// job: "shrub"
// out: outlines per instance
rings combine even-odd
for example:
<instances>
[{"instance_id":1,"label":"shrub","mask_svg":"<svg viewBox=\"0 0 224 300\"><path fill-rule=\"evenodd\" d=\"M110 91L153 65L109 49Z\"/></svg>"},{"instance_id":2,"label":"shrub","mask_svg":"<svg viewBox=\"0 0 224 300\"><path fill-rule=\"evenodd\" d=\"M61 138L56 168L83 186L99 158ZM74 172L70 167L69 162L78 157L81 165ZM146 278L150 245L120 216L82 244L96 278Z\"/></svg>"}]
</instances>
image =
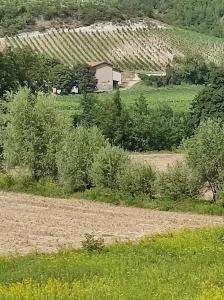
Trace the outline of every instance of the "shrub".
<instances>
[{"instance_id":1,"label":"shrub","mask_svg":"<svg viewBox=\"0 0 224 300\"><path fill-rule=\"evenodd\" d=\"M151 166L145 163L138 163L134 162L134 163L129 164L122 174L121 175L119 181L120 186L120 190L131 194L132 196L144 194L152 198L155 193L155 184L156 174L154 171Z\"/></svg>"},{"instance_id":2,"label":"shrub","mask_svg":"<svg viewBox=\"0 0 224 300\"><path fill-rule=\"evenodd\" d=\"M91 177L94 185L97 187L116 189L119 188L119 177L126 167L129 160L127 153L119 147L113 147L108 145L107 147L100 150L96 156L93 163L91 171Z\"/></svg>"},{"instance_id":3,"label":"shrub","mask_svg":"<svg viewBox=\"0 0 224 300\"><path fill-rule=\"evenodd\" d=\"M60 182L74 191L83 190L91 186L92 184L89 172L91 168L94 157L98 153L99 149L106 146L106 142L103 136L99 130L95 127L91 128L78 127L67 133L63 141L62 146L58 154L58 158L57 162L59 174L59 180Z\"/></svg>"},{"instance_id":4,"label":"shrub","mask_svg":"<svg viewBox=\"0 0 224 300\"><path fill-rule=\"evenodd\" d=\"M198 196L200 192L201 186L202 188L201 182L199 179L186 164L182 162L178 162L173 166L169 166L167 170L159 175L158 180L158 187L159 193L161 197L167 197L172 198L176 200L180 200L184 198L190 198Z\"/></svg>"},{"instance_id":5,"label":"shrub","mask_svg":"<svg viewBox=\"0 0 224 300\"><path fill-rule=\"evenodd\" d=\"M7 191L11 189L14 186L15 182L15 178L14 180L13 176L4 174L1 174L0 177L0 189L3 190Z\"/></svg>"},{"instance_id":6,"label":"shrub","mask_svg":"<svg viewBox=\"0 0 224 300\"><path fill-rule=\"evenodd\" d=\"M184 147L186 154L187 162L191 169L200 176L204 183L208 183L209 187L213 194L213 201L216 201L216 196L219 190L222 179L222 173L224 169L224 128L223 124L213 120L209 120L202 122L196 131L194 136L184 143Z\"/></svg>"},{"instance_id":7,"label":"shrub","mask_svg":"<svg viewBox=\"0 0 224 300\"><path fill-rule=\"evenodd\" d=\"M102 251L104 248L104 239L102 238L98 238L98 239L92 234L87 233L84 235L85 239L86 240L81 241L82 247L82 248L88 252L98 251Z\"/></svg>"},{"instance_id":8,"label":"shrub","mask_svg":"<svg viewBox=\"0 0 224 300\"><path fill-rule=\"evenodd\" d=\"M4 153L5 165L8 170L18 167L29 169L35 179L38 179L47 177L56 178L57 176L56 154L61 141L65 124L64 119L57 110L54 103L53 98L39 95L36 97L30 93L30 90L26 89L21 89L18 93L13 96L9 104L6 116L7 121L7 126L3 132L4 136Z\"/></svg>"}]
</instances>

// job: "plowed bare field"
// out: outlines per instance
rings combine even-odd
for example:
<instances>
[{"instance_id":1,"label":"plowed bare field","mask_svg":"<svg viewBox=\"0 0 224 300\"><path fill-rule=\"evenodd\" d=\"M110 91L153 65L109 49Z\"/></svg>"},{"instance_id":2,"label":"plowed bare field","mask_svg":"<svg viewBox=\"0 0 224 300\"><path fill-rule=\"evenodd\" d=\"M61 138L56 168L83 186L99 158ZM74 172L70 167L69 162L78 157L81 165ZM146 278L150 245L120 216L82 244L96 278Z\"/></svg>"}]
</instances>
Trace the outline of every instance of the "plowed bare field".
<instances>
[{"instance_id":1,"label":"plowed bare field","mask_svg":"<svg viewBox=\"0 0 224 300\"><path fill-rule=\"evenodd\" d=\"M53 199L23 194L0 192L0 254L17 253L26 253L35 251L46 252L50 252L55 251L62 247L80 247L80 241L84 239L84 233L93 233L104 238L106 242L134 240L138 239L146 235L153 235L183 228L195 228L203 226L217 226L224 225L224 218L191 214L178 213L154 211L146 209L142 209L126 207L120 207L107 204L75 199Z\"/></svg>"}]
</instances>

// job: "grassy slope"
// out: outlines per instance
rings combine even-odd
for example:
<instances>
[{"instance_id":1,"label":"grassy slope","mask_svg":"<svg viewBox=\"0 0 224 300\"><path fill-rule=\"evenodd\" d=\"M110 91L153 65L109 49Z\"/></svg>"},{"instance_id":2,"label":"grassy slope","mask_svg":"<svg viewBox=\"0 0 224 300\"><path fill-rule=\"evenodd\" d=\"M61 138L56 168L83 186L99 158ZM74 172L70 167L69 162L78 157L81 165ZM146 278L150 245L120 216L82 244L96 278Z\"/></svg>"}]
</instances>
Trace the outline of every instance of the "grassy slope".
<instances>
[{"instance_id":1,"label":"grassy slope","mask_svg":"<svg viewBox=\"0 0 224 300\"><path fill-rule=\"evenodd\" d=\"M161 104L165 104L169 105L176 111L184 111L188 110L191 102L201 89L201 86L186 85L176 86L170 86L163 88L155 88L144 86L143 84L139 84L127 90L121 91L121 95L123 100L128 107L134 103L135 99L139 97L141 93L143 93L151 107L155 107ZM56 100L59 109L66 113L68 115L72 115L78 111L80 96L66 96L58 97ZM100 100L106 100L113 96L113 92L109 93L103 93L98 95Z\"/></svg>"},{"instance_id":2,"label":"grassy slope","mask_svg":"<svg viewBox=\"0 0 224 300\"><path fill-rule=\"evenodd\" d=\"M5 300L18 299L48 300L91 299L122 299L179 300L220 300L224 299L224 291L223 287L224 277L224 228L191 231L185 231L146 239L139 243L119 244L107 248L102 252L89 254L82 251L62 251L57 254L45 255L32 255L19 257L0 258L0 298Z\"/></svg>"}]
</instances>

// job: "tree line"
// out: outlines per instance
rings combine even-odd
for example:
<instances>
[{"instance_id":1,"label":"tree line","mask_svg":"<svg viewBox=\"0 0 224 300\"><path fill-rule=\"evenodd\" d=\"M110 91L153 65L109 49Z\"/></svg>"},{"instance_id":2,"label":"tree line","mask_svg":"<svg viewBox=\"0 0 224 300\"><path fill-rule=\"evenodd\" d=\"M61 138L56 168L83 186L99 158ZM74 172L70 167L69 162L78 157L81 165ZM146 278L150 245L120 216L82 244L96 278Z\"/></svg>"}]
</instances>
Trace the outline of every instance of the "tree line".
<instances>
[{"instance_id":1,"label":"tree line","mask_svg":"<svg viewBox=\"0 0 224 300\"><path fill-rule=\"evenodd\" d=\"M203 119L192 136L180 145L187 156L185 161L169 168L164 172L158 172L149 165L132 161L125 150L110 143L105 137L101 130L95 126L87 127L83 126L73 127L56 108L54 104L54 98L44 95L34 95L28 88L21 88L17 93L8 95L5 111L0 113L0 140L2 153L1 158L1 167L8 185L13 180L13 176L9 175L13 169L19 171L21 183L26 184L31 180L35 182L43 180L50 180L72 191L83 191L93 187L118 191L134 196L143 195L149 198L163 197L178 200L190 197L199 197L206 188L212 191L212 202L223 199L224 187L223 173L224 169L224 126L220 119Z\"/></svg>"},{"instance_id":2,"label":"tree line","mask_svg":"<svg viewBox=\"0 0 224 300\"><path fill-rule=\"evenodd\" d=\"M74 116L73 122L74 126L80 126L88 127L97 126L112 145L119 146L130 151L166 150L176 149L180 144L182 140L191 134L192 128L188 112L175 112L167 105L161 105L156 108L151 108L143 94L140 94L132 106L127 107L123 101L119 90L115 92L114 96L106 101L101 101L93 94L83 94L80 102L79 113Z\"/></svg>"},{"instance_id":3,"label":"tree line","mask_svg":"<svg viewBox=\"0 0 224 300\"><path fill-rule=\"evenodd\" d=\"M149 86L153 86L160 87L170 85L179 85L182 83L192 84L199 85L209 84L210 79L212 78L218 69L223 67L218 67L214 62L207 63L204 58L199 55L193 56L189 55L184 57L174 57L172 64L168 64L166 67L166 75L162 76L157 75L153 76L148 75L140 72L139 76L144 83Z\"/></svg>"},{"instance_id":4,"label":"tree line","mask_svg":"<svg viewBox=\"0 0 224 300\"><path fill-rule=\"evenodd\" d=\"M95 89L96 82L94 70L85 64L76 65L72 67L65 66L56 60L31 51L28 49L8 49L0 55L0 63L3 71L0 75L0 95L4 96L0 102L2 107L0 108L5 112L4 104L7 100L7 91L15 92L19 87L28 87L34 95L39 92L48 93L52 91L53 86L59 89L65 94L71 91L72 86L77 86L82 94L80 102L79 113L73 116L73 127L82 126L89 128L93 126L97 126L112 145L119 146L130 151L169 150L175 149L181 144L182 140L190 137L201 121L203 119L213 116L218 119L224 119L223 115L223 82L224 78L223 69L215 66L213 64L207 65L201 58L185 58L180 60L176 60L173 66L168 67L171 72L167 72L167 78L173 78L172 83L175 83L175 78L191 83L204 83L206 88L195 98L189 111L183 112L178 112L166 105L161 105L155 108L150 107L142 93L136 99L133 105L127 107L123 101L119 90L107 101L100 101L94 93L87 93Z\"/></svg>"},{"instance_id":5,"label":"tree line","mask_svg":"<svg viewBox=\"0 0 224 300\"><path fill-rule=\"evenodd\" d=\"M54 26L60 26L61 22L69 24L72 23L78 25L89 25L101 21L115 21L113 22L124 21L132 18L153 17L169 23L173 25L177 25L191 30L195 30L204 33L208 33L220 37L224 37L223 14L224 16L224 0L218 0L203 1L197 0L131 0L95 1L88 1L84 2L69 0L59 0L55 1L37 0L30 1L26 0L21 1L13 0L5 0L0 5L0 36L9 35L13 35L21 31L38 30L46 30L47 22L51 21Z\"/></svg>"},{"instance_id":6,"label":"tree line","mask_svg":"<svg viewBox=\"0 0 224 300\"><path fill-rule=\"evenodd\" d=\"M195 130L201 122L209 118L212 118L223 121L224 119L224 72L223 68L214 68L209 77L206 74L206 84L204 88L195 98L192 102L189 111L175 111L167 105L162 104L154 108L150 107L144 95L140 94L133 105L127 107L123 101L119 90L115 92L114 96L110 99L106 101L99 101L97 97L93 94L83 93L80 103L79 113L74 116L73 121L74 126L80 126L88 127L97 126L112 145L119 146L127 150L132 151L167 150L172 150L178 148L182 141L192 136Z\"/></svg>"},{"instance_id":7,"label":"tree line","mask_svg":"<svg viewBox=\"0 0 224 300\"><path fill-rule=\"evenodd\" d=\"M45 55L35 52L28 48L19 49L19 48L14 49L8 48L0 53L0 67L1 71L0 76L0 97L4 95L8 91L14 91L20 87L28 87L34 93L40 92L49 93L51 92L53 87L60 89L62 94L66 94L70 93L73 86L77 86L79 91L80 92L94 90L96 86L95 70L86 64L77 64L73 66L66 66L61 63L57 59L51 58Z\"/></svg>"}]
</instances>

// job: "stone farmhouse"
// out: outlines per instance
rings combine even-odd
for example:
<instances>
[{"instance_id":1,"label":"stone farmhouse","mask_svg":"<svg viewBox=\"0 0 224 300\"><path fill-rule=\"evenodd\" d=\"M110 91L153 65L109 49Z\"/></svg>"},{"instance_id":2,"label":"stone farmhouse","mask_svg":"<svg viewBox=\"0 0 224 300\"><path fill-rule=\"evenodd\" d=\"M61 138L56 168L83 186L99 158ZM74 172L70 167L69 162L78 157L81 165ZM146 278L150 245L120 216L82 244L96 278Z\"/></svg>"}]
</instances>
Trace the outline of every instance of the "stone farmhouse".
<instances>
[{"instance_id":1,"label":"stone farmhouse","mask_svg":"<svg viewBox=\"0 0 224 300\"><path fill-rule=\"evenodd\" d=\"M123 72L118 69L114 68L112 64L107 62L102 61L100 62L93 62L95 61L87 63L91 66L91 67L95 69L96 73L95 76L97 80L97 90L100 91L110 91L118 87L122 84L122 73Z\"/></svg>"}]
</instances>

